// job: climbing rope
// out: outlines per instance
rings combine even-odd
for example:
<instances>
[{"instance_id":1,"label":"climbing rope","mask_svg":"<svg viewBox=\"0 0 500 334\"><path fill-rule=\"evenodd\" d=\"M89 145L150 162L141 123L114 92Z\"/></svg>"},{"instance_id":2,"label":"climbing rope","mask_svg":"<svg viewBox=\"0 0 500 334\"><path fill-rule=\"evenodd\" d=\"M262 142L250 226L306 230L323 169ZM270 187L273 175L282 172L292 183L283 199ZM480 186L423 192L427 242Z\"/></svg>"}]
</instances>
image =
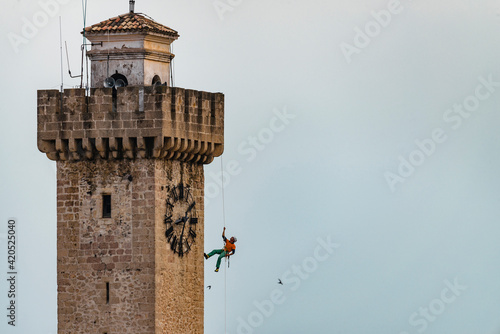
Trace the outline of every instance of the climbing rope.
<instances>
[{"instance_id":1,"label":"climbing rope","mask_svg":"<svg viewBox=\"0 0 500 334\"><path fill-rule=\"evenodd\" d=\"M221 164L221 186L222 198L222 202L223 220L224 228L226 227L225 216L225 209L224 190L224 175L223 164L223 160L222 155L220 160Z\"/></svg>"},{"instance_id":2,"label":"climbing rope","mask_svg":"<svg viewBox=\"0 0 500 334\"><path fill-rule=\"evenodd\" d=\"M224 333L226 334L227 332L227 297L226 299L227 293L227 269L225 265L224 268ZM225 217L225 208L224 187L224 177L223 160L222 155L220 159L221 173L221 184L222 204L223 220L224 230L226 226ZM228 260L227 255L225 258L225 262L229 261Z\"/></svg>"}]
</instances>

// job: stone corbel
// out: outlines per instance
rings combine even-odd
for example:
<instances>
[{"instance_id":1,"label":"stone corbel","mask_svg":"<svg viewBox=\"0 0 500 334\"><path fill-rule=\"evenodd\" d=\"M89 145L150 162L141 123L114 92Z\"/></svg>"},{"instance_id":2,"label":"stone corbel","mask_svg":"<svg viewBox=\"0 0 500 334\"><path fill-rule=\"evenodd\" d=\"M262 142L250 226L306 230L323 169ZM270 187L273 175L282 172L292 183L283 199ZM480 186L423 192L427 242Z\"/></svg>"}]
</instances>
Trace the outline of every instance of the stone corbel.
<instances>
[{"instance_id":1,"label":"stone corbel","mask_svg":"<svg viewBox=\"0 0 500 334\"><path fill-rule=\"evenodd\" d=\"M68 150L67 143L65 140L61 139L57 139L56 138L55 143L56 150L59 156L59 160L66 161L68 160Z\"/></svg>"},{"instance_id":2,"label":"stone corbel","mask_svg":"<svg viewBox=\"0 0 500 334\"><path fill-rule=\"evenodd\" d=\"M88 159L92 159L94 154L93 151L93 147L92 143L89 138L83 138L82 141L82 147L84 151L85 157L86 158Z\"/></svg>"},{"instance_id":3,"label":"stone corbel","mask_svg":"<svg viewBox=\"0 0 500 334\"><path fill-rule=\"evenodd\" d=\"M77 141L73 138L70 138L68 141L69 153L69 158L74 161L76 161L80 160L80 156L78 152L78 145Z\"/></svg>"},{"instance_id":4,"label":"stone corbel","mask_svg":"<svg viewBox=\"0 0 500 334\"><path fill-rule=\"evenodd\" d=\"M123 145L124 153L125 157L129 159L133 159L135 157L134 152L134 148L135 150L134 144L131 138L127 137L123 138Z\"/></svg>"},{"instance_id":5,"label":"stone corbel","mask_svg":"<svg viewBox=\"0 0 500 334\"><path fill-rule=\"evenodd\" d=\"M152 154L153 158L159 158L162 154L163 147L163 143L164 141L163 136L158 136L154 138L154 145Z\"/></svg>"},{"instance_id":6,"label":"stone corbel","mask_svg":"<svg viewBox=\"0 0 500 334\"><path fill-rule=\"evenodd\" d=\"M104 159L107 157L107 148L106 141L104 138L98 137L97 139L96 137L95 144L96 148L99 153L100 157Z\"/></svg>"},{"instance_id":7,"label":"stone corbel","mask_svg":"<svg viewBox=\"0 0 500 334\"><path fill-rule=\"evenodd\" d=\"M146 146L145 142L144 137L138 137L137 140L137 157L140 158L146 158Z\"/></svg>"},{"instance_id":8,"label":"stone corbel","mask_svg":"<svg viewBox=\"0 0 500 334\"><path fill-rule=\"evenodd\" d=\"M119 157L119 144L117 138L113 137L112 137L110 138L109 139L109 149L113 158L116 159Z\"/></svg>"}]
</instances>

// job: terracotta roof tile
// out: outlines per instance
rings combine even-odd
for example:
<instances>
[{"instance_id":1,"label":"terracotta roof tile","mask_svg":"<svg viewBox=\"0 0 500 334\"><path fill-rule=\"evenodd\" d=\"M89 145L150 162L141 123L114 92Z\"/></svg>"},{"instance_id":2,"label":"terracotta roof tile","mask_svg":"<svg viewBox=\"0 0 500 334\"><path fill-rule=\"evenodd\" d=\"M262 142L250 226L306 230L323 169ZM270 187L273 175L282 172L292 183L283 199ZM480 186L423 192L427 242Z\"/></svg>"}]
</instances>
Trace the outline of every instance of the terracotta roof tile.
<instances>
[{"instance_id":1,"label":"terracotta roof tile","mask_svg":"<svg viewBox=\"0 0 500 334\"><path fill-rule=\"evenodd\" d=\"M115 32L133 32L137 31L152 32L161 34L177 38L179 36L177 31L158 23L151 19L144 16L144 14L134 13L128 13L114 18L112 18L85 28L85 34L104 34L110 31Z\"/></svg>"}]
</instances>

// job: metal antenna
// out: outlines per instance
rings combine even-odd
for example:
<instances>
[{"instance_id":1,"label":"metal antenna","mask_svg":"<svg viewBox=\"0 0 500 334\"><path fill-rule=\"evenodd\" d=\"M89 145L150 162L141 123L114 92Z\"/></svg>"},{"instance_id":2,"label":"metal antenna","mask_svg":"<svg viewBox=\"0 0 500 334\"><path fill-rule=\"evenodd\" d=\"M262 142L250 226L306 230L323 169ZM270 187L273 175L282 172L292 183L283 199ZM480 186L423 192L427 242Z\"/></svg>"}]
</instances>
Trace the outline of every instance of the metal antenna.
<instances>
[{"instance_id":1,"label":"metal antenna","mask_svg":"<svg viewBox=\"0 0 500 334\"><path fill-rule=\"evenodd\" d=\"M60 30L60 52L61 72L61 79L60 98L60 110L62 113L63 109L63 96L64 86L63 81L64 83L63 68L63 56L62 37L62 20L61 16L59 16Z\"/></svg>"},{"instance_id":2,"label":"metal antenna","mask_svg":"<svg viewBox=\"0 0 500 334\"><path fill-rule=\"evenodd\" d=\"M62 93L64 88L63 87L63 54L62 37L62 20L61 16L59 16L60 30L60 53L61 71L61 93Z\"/></svg>"},{"instance_id":3,"label":"metal antenna","mask_svg":"<svg viewBox=\"0 0 500 334\"><path fill-rule=\"evenodd\" d=\"M68 67L68 71L71 78L77 78L82 76L82 74L74 76L71 73L69 59L67 44L67 43L65 40L66 51Z\"/></svg>"},{"instance_id":4,"label":"metal antenna","mask_svg":"<svg viewBox=\"0 0 500 334\"><path fill-rule=\"evenodd\" d=\"M82 43L81 50L82 54L81 61L81 75L82 73L80 88L83 88L84 72L84 60L86 53L87 50L86 45L86 37L85 33L87 5L87 0L82 0L83 23L83 30Z\"/></svg>"}]
</instances>

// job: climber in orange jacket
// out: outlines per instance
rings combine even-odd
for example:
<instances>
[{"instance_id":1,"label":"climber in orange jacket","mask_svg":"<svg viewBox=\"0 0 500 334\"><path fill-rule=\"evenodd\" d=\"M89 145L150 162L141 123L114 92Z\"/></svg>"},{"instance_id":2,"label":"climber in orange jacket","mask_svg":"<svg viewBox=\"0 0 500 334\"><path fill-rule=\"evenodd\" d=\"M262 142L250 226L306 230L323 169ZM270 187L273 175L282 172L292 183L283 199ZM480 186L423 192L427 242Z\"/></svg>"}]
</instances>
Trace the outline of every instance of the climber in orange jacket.
<instances>
[{"instance_id":1,"label":"climber in orange jacket","mask_svg":"<svg viewBox=\"0 0 500 334\"><path fill-rule=\"evenodd\" d=\"M238 239L234 236L229 239L228 240L225 236L225 230L226 228L224 227L222 235L223 240L225 243L225 245L223 249L215 249L211 251L208 255L205 252L204 255L205 259L209 259L212 255L219 254L218 260L217 260L215 272L219 271L221 259L225 256L229 258L229 256L234 255L235 251L235 243Z\"/></svg>"}]
</instances>

